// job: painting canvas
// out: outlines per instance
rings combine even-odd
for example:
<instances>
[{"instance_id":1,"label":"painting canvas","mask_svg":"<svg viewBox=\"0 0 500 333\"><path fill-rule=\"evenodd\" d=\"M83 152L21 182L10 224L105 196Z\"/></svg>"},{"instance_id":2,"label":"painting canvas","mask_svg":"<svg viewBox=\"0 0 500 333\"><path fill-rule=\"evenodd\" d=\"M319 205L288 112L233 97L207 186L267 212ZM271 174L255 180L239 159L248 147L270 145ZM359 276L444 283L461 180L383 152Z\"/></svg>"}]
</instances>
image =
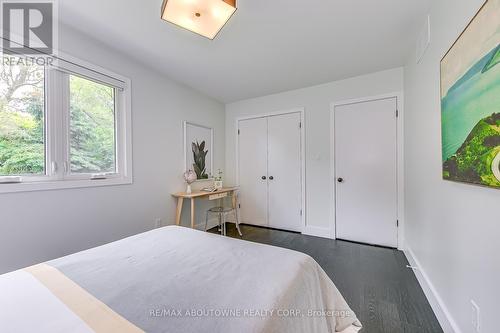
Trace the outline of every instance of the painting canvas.
<instances>
[{"instance_id":1,"label":"painting canvas","mask_svg":"<svg viewBox=\"0 0 500 333\"><path fill-rule=\"evenodd\" d=\"M184 143L185 165L185 171L192 170L196 173L198 181L200 180L212 178L213 170L213 129L205 126L192 123L186 121L184 124Z\"/></svg>"},{"instance_id":2,"label":"painting canvas","mask_svg":"<svg viewBox=\"0 0 500 333\"><path fill-rule=\"evenodd\" d=\"M441 101L443 177L447 180L469 183L491 187L500 188L500 0L488 0L480 10L462 34L441 61Z\"/></svg>"}]
</instances>

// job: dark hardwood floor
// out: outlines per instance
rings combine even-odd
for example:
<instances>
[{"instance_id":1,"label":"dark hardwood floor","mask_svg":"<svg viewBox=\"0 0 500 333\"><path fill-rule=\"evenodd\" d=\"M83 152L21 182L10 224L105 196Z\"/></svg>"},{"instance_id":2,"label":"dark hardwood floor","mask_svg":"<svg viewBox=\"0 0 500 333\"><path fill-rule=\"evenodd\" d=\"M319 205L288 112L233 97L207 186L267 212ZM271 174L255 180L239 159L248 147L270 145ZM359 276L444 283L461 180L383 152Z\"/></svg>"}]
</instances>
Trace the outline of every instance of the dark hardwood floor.
<instances>
[{"instance_id":1,"label":"dark hardwood floor","mask_svg":"<svg viewBox=\"0 0 500 333\"><path fill-rule=\"evenodd\" d=\"M322 267L334 282L364 326L361 333L436 333L443 332L412 270L405 267L408 263L404 255L401 251L335 240L331 240L303 235L295 233L242 225L243 239L250 241L277 246L303 252L313 257ZM228 236L240 239L233 224L227 224ZM217 227L209 231L217 234Z\"/></svg>"}]
</instances>

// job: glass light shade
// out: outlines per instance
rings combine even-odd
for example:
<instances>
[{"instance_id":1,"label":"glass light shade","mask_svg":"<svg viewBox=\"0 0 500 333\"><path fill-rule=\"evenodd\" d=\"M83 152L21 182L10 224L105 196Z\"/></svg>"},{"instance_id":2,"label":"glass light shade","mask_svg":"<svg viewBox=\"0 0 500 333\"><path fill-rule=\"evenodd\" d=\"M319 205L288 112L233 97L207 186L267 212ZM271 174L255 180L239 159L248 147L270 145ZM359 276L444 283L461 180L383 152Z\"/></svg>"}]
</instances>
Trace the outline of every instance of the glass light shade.
<instances>
[{"instance_id":1,"label":"glass light shade","mask_svg":"<svg viewBox=\"0 0 500 333\"><path fill-rule=\"evenodd\" d=\"M162 10L162 19L196 33L201 35L210 39L214 39L236 10L236 0L164 0Z\"/></svg>"}]
</instances>

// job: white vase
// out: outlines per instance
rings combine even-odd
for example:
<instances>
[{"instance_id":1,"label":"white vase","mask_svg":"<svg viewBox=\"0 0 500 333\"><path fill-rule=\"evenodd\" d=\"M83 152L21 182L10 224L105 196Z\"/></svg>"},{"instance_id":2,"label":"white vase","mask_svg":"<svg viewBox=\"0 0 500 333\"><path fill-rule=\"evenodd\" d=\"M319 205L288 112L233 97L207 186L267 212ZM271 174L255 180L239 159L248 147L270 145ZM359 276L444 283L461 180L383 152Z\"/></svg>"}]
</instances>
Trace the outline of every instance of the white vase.
<instances>
[{"instance_id":1,"label":"white vase","mask_svg":"<svg viewBox=\"0 0 500 333\"><path fill-rule=\"evenodd\" d=\"M187 186L186 192L187 194L191 194L192 192L191 186L189 183Z\"/></svg>"}]
</instances>

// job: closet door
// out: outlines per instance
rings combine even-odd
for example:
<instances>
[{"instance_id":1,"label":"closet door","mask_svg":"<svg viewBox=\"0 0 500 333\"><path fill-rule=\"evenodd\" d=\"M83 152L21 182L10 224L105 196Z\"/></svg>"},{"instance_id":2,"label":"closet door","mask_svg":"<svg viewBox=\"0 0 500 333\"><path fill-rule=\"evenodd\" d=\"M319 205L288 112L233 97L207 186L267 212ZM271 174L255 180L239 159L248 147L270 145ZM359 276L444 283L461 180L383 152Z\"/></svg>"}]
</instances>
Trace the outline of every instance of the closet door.
<instances>
[{"instance_id":1,"label":"closet door","mask_svg":"<svg viewBox=\"0 0 500 333\"><path fill-rule=\"evenodd\" d=\"M267 142L268 122L267 117L247 120L239 121L239 145L238 149L239 167L240 201L241 208L240 209L241 222L247 224L267 226L268 197L267 180Z\"/></svg>"},{"instance_id":2,"label":"closet door","mask_svg":"<svg viewBox=\"0 0 500 333\"><path fill-rule=\"evenodd\" d=\"M391 98L357 103L335 107L335 160L336 188L336 237L340 239L385 246L396 248L398 244L397 211L397 120L396 116L397 104L396 98Z\"/></svg>"},{"instance_id":3,"label":"closet door","mask_svg":"<svg viewBox=\"0 0 500 333\"><path fill-rule=\"evenodd\" d=\"M300 113L294 113L276 116L272 116L268 118L268 172L269 204L269 227L280 229L302 232L301 211L302 205L301 194L301 133L300 124L301 120Z\"/></svg>"}]
</instances>

